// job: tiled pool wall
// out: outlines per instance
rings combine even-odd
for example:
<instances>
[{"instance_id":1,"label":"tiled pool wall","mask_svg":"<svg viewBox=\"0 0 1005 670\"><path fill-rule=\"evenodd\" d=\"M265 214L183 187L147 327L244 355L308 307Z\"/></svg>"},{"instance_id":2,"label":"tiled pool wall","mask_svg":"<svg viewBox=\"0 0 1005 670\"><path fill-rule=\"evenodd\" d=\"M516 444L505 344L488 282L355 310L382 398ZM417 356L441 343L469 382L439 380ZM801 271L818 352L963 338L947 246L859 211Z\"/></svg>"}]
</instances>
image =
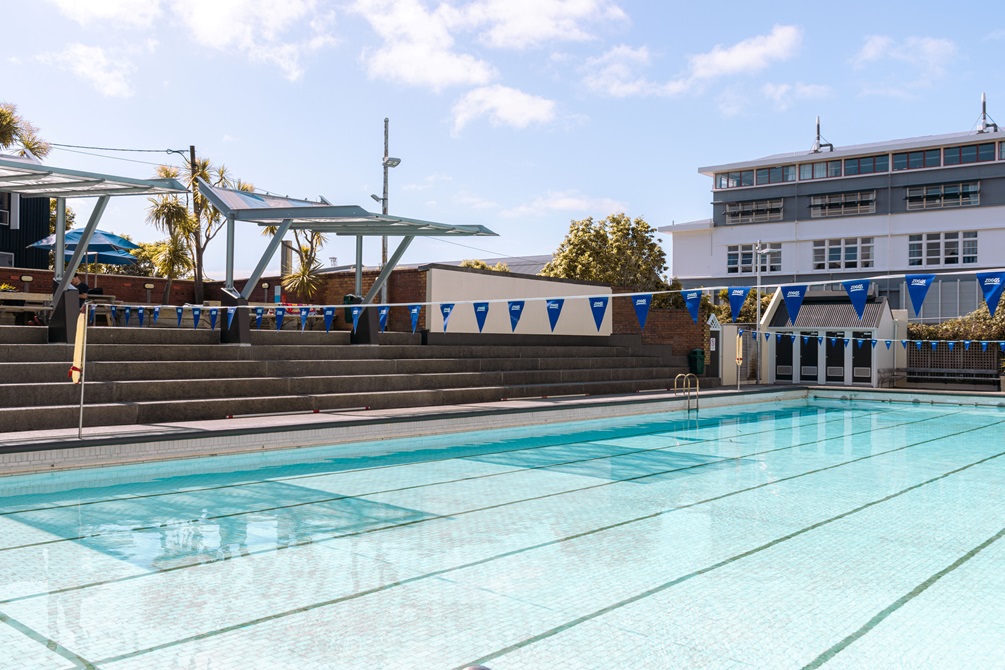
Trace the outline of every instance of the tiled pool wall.
<instances>
[{"instance_id":1,"label":"tiled pool wall","mask_svg":"<svg viewBox=\"0 0 1005 670\"><path fill-rule=\"evenodd\" d=\"M626 402L592 401L564 404L526 411L484 409L467 413L435 413L435 408L420 408L428 414L402 419L386 420L361 418L312 426L254 427L226 434L212 433L204 435L188 432L183 435L164 435L162 439L142 439L141 427L137 426L136 442L119 433L103 442L85 434L85 443L78 446L68 439L65 447L29 449L0 453L0 477L14 475L157 461L163 461L329 445L372 442L375 450L382 449L379 441L490 429L561 423L685 410L688 402L681 396L648 401L641 399ZM806 388L781 391L700 396L701 407L706 408L806 398ZM179 465L174 464L171 473L176 473Z\"/></svg>"}]
</instances>

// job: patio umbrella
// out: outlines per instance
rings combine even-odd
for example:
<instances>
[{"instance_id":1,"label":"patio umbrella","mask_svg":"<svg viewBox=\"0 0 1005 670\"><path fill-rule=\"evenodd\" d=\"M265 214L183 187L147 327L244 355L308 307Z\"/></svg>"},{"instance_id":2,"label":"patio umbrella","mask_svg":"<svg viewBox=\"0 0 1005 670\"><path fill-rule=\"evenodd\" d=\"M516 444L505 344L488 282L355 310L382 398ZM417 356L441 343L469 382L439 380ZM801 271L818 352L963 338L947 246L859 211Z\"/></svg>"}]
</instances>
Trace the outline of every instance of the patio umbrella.
<instances>
[{"instance_id":1,"label":"patio umbrella","mask_svg":"<svg viewBox=\"0 0 1005 670\"><path fill-rule=\"evenodd\" d=\"M102 263L120 265L128 265L136 262L136 258L127 252L131 249L140 249L138 245L123 237L96 228L87 247L84 260L89 263ZM66 261L71 258L78 245L84 229L75 229L65 232L65 243ZM57 236L54 234L33 243L29 247L54 250Z\"/></svg>"}]
</instances>

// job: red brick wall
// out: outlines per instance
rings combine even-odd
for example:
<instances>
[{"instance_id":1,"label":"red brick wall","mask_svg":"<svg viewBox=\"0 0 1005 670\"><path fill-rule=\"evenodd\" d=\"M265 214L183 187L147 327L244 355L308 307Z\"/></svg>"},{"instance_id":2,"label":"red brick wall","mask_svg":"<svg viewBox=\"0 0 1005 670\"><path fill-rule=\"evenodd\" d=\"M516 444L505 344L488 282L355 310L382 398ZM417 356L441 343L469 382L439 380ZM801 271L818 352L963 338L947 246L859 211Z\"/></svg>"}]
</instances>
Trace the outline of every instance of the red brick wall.
<instances>
[{"instance_id":1,"label":"red brick wall","mask_svg":"<svg viewBox=\"0 0 1005 670\"><path fill-rule=\"evenodd\" d=\"M143 286L148 283L155 286L150 292L150 303L161 304L166 279L118 275L97 275L89 274L86 279L89 287L100 287L107 295L114 295L118 300L128 303L147 303L147 291ZM20 279L22 275L34 277L29 286L29 292L48 293L52 291L53 270L4 268L0 270L0 282L13 283L20 291L24 286ZM193 282L189 280L175 280L172 284L170 297L168 304L180 305L192 302L194 293Z\"/></svg>"},{"instance_id":2,"label":"red brick wall","mask_svg":"<svg viewBox=\"0 0 1005 670\"><path fill-rule=\"evenodd\" d=\"M684 355L697 348L708 350L708 327L706 323L708 316L704 311L699 312L698 324L694 323L687 309L663 309L651 308L647 317L645 329L641 331L632 298L617 297L612 299L613 333L637 335L641 332L643 344L664 345L671 345L673 353L677 355ZM626 293L634 289L616 288L615 293Z\"/></svg>"}]
</instances>

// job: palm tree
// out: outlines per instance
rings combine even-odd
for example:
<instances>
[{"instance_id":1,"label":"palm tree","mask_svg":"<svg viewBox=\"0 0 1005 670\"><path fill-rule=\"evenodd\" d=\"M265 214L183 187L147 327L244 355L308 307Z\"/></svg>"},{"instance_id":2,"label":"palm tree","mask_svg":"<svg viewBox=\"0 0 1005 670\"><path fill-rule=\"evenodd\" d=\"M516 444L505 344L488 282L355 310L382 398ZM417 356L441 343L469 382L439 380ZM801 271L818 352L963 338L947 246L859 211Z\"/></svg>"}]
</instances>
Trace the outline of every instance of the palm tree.
<instances>
[{"instance_id":1,"label":"palm tree","mask_svg":"<svg viewBox=\"0 0 1005 670\"><path fill-rule=\"evenodd\" d=\"M10 103L0 102L0 149L18 148L16 153L22 157L29 153L40 159L45 157L51 150L51 145L39 137L37 127L19 115L16 106Z\"/></svg>"}]
</instances>

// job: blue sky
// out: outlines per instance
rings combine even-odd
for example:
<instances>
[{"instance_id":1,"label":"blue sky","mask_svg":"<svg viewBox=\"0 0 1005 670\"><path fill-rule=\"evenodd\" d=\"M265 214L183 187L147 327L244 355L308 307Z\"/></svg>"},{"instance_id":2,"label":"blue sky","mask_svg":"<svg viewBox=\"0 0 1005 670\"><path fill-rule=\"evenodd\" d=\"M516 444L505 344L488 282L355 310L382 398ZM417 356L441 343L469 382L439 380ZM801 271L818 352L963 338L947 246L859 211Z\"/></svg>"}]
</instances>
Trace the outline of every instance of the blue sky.
<instances>
[{"instance_id":1,"label":"blue sky","mask_svg":"<svg viewBox=\"0 0 1005 670\"><path fill-rule=\"evenodd\" d=\"M243 179L271 192L380 209L368 196L382 189L383 117L390 117L390 154L403 160L390 174L390 211L402 216L490 227L501 237L464 240L415 242L404 262L551 253L563 239L571 220L623 211L658 226L710 216L710 179L696 173L698 167L811 147L816 114L822 117L824 138L837 145L970 130L979 117L981 91L988 92L990 116L1005 123L1005 88L1000 64L1005 53L1005 23L991 11L955 9L943 2L699 3L589 0L473 0L436 3L424 0L72 0L0 1L6 29L0 48L0 100L14 103L51 143L146 149L185 149L190 145ZM109 206L101 227L152 242L158 233L144 223L145 198L120 198ZM140 177L151 176L155 166L55 150L46 162L61 166ZM237 273L247 274L265 246L255 226L239 227ZM351 263L355 248L352 239L334 238L320 256ZM207 264L210 275L221 279L225 256L222 238L211 243ZM365 261L379 260L379 239L366 243ZM159 154L108 154L135 160L164 161ZM86 215L90 200L70 203Z\"/></svg>"}]
</instances>

